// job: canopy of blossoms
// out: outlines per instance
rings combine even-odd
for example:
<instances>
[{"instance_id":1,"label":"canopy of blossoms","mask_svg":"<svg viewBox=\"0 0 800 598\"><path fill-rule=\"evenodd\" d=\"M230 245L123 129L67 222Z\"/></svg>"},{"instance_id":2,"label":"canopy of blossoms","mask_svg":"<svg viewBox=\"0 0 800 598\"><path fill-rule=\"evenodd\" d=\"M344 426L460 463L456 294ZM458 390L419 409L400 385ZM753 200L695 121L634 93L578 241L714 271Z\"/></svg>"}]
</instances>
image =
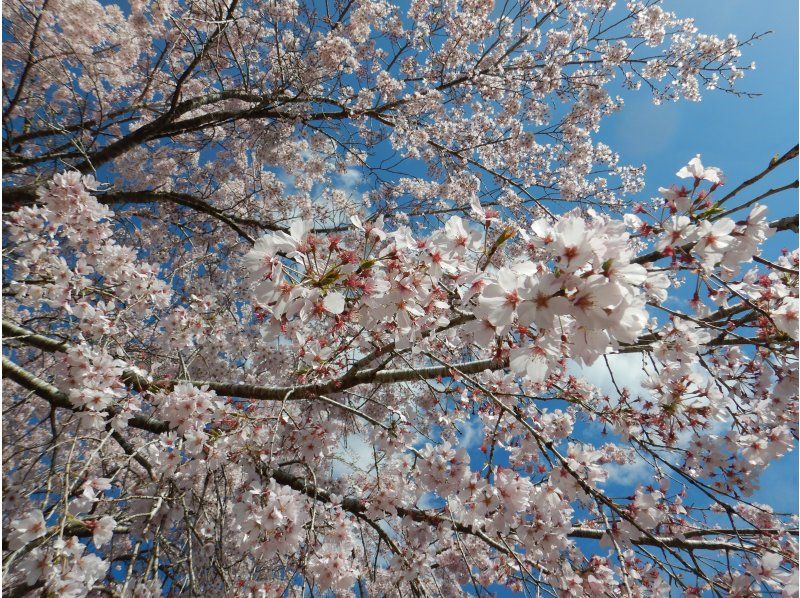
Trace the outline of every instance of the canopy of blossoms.
<instances>
[{"instance_id":1,"label":"canopy of blossoms","mask_svg":"<svg viewBox=\"0 0 800 598\"><path fill-rule=\"evenodd\" d=\"M799 183L786 181L797 146L746 173L728 173L680 155L657 198L642 199L644 168L626 165L599 139L602 120L634 93L651 93L655 101L698 100L702 88L735 92L749 40L711 37L652 1L619 4L606 0L305 2L265 0L139 1L118 5L86 0L9 0L4 3L3 190L3 595L479 596L504 589L528 596L798 595L797 517L752 499L765 468L797 447L798 216L785 208Z\"/></svg>"}]
</instances>

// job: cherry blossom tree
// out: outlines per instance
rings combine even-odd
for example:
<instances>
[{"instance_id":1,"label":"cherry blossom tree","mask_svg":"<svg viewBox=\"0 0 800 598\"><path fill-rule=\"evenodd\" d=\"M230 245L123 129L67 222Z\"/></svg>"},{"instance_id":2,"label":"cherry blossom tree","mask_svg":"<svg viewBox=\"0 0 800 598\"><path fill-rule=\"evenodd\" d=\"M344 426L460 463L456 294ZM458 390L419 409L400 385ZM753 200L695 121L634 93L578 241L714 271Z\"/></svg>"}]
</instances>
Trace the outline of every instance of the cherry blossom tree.
<instances>
[{"instance_id":1,"label":"cherry blossom tree","mask_svg":"<svg viewBox=\"0 0 800 598\"><path fill-rule=\"evenodd\" d=\"M655 102L698 100L701 92L737 94L749 40L711 36L651 0L616 3L611 0L414 0L396 5L384 0L146 0L117 4L85 0L5 0L4 11L3 168L3 595L480 596L504 589L528 596L798 595L797 517L753 500L762 471L797 445L798 217L768 215L799 183L783 181L797 146L746 173L726 173L689 156L675 156L675 180L665 180L657 198L643 198L644 167L628 165L600 138L601 122L635 92L650 94Z\"/></svg>"}]
</instances>

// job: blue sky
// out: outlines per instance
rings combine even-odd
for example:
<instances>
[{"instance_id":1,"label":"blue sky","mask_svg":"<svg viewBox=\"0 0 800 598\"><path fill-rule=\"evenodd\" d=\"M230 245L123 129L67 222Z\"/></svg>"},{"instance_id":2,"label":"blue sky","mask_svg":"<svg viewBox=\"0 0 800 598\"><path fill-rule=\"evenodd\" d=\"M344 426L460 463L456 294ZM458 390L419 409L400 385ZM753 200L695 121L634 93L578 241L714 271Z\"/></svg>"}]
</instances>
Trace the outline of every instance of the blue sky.
<instances>
[{"instance_id":1,"label":"blue sky","mask_svg":"<svg viewBox=\"0 0 800 598\"><path fill-rule=\"evenodd\" d=\"M654 106L648 91L624 92L626 108L604 120L600 132L592 138L606 143L621 154L623 164L647 164L646 189L637 199L644 200L654 196L658 187L678 182L674 173L697 153L702 154L704 164L722 167L733 186L764 168L775 154L781 155L796 143L798 126L797 0L772 0L765 2L750 0L666 0L664 7L683 16L693 16L701 32L725 36L732 32L742 40L770 30L774 32L743 51L742 65L755 61L758 67L739 82L739 90L761 94L755 98L739 97L721 92L705 92L702 102L680 102ZM764 470L762 486L753 500L768 503L781 512L797 512L798 460L795 452ZM795 180L796 163L783 167L752 191L757 192ZM785 193L769 201L774 218L796 210L796 195ZM469 451L476 469L486 458L480 451L481 438L466 425L463 430L467 437L474 436ZM782 247L797 242L795 237L785 232L769 244L768 255L772 255ZM609 481L608 490L613 493L644 480L615 478ZM639 369L623 368L614 375L631 375L633 385ZM502 596L511 595L505 589L493 587ZM501 451L496 456L496 463L506 461ZM362 447L355 445L352 450L357 454ZM603 380L592 380L602 387ZM610 439L597 438L598 444Z\"/></svg>"},{"instance_id":2,"label":"blue sky","mask_svg":"<svg viewBox=\"0 0 800 598\"><path fill-rule=\"evenodd\" d=\"M657 188L679 182L674 173L697 153L702 154L704 164L721 167L729 177L729 189L763 169L775 154L782 155L797 142L798 119L797 114L797 0L771 0L766 4L751 0L666 0L664 7L683 17L693 16L700 32L724 36L732 32L741 40L769 31L774 32L743 51L742 65L756 62L757 68L739 82L739 90L762 94L748 99L721 92L705 92L702 102L680 102L654 106L648 91L624 92L625 109L603 121L599 134L593 134L594 140L605 142L621 155L622 163L647 164L646 189L635 199L644 200L656 195ZM780 512L797 512L798 460L795 452L764 470L761 488L752 500L770 504ZM646 484L653 475L647 467L636 471L616 472L604 488L617 497L627 488L628 494L637 483ZM482 436L473 421L459 427L476 470L482 466L487 457L480 451ZM794 180L796 164L783 167L751 190L756 193ZM768 202L773 218L795 212L797 196L785 192ZM626 362L618 364L615 376L635 389L641 369ZM773 255L782 247L797 241L795 236L784 232L768 245L767 255ZM601 437L581 425L578 436L600 444L614 439ZM602 364L586 376L602 388L607 385ZM351 439L353 458L358 462L360 451L372 456L368 445L359 446L358 439ZM507 464L506 454L501 450L495 454L495 464ZM502 587L490 588L500 596L514 595ZM589 551L597 548L596 543L587 542L582 545Z\"/></svg>"},{"instance_id":3,"label":"blue sky","mask_svg":"<svg viewBox=\"0 0 800 598\"><path fill-rule=\"evenodd\" d=\"M666 0L663 6L683 17L694 17L699 31L723 37L732 32L741 40L768 31L773 32L743 51L742 66L756 62L756 70L748 72L738 83L738 90L762 94L750 98L719 92L705 92L702 101L694 103L685 101L654 106L647 91L624 93L626 107L604 121L595 139L605 142L620 154L622 163L647 165L646 188L636 199L645 200L657 195L657 188L679 182L674 173L697 153L702 154L703 164L720 166L728 177L730 189L765 168L775 154L781 155L798 142L798 4L796 0L771 0L767 2L748 0ZM766 469L761 478L761 487L752 500L769 504L779 512L798 513L798 454L796 450ZM765 190L789 183L797 177L797 162L792 162L780 168L738 199L747 200ZM767 200L771 217L797 213L797 193L785 192ZM797 236L782 232L768 243L765 254L774 255L783 247L796 248ZM493 588L501 596L513 595L502 588ZM614 374L637 378L634 373L623 371ZM605 380L592 380L602 388ZM620 489L610 480L610 490Z\"/></svg>"},{"instance_id":4,"label":"blue sky","mask_svg":"<svg viewBox=\"0 0 800 598\"><path fill-rule=\"evenodd\" d=\"M748 178L766 165L775 153L783 153L797 143L798 121L798 30L798 4L796 0L771 0L767 2L748 0L667 0L663 6L682 17L693 16L700 32L724 36L733 32L741 41L755 33L774 32L743 51L742 64L756 63L756 69L738 81L739 90L763 94L754 98L743 98L720 92L705 92L701 102L680 102L653 106L647 92L627 94L624 109L606 120L599 136L621 154L624 162L648 164L646 198L659 187L674 181L674 172L696 153L702 153L704 163L721 167L733 182ZM785 182L791 182L790 166L784 173Z\"/></svg>"},{"instance_id":5,"label":"blue sky","mask_svg":"<svg viewBox=\"0 0 800 598\"><path fill-rule=\"evenodd\" d=\"M697 153L701 153L705 164L722 167L733 186L764 168L775 154L782 154L798 141L798 1L791 0L666 0L664 7L683 16L693 16L701 32L724 36L732 32L742 39L771 30L771 34L743 50L742 65L756 61L757 68L739 82L739 90L762 94L752 99L719 92L705 92L701 103L682 102L654 106L648 92L624 93L626 105L622 111L607 118L595 138L606 143L621 154L622 163L647 164L646 187L638 199L647 199L656 194L656 189L678 181L673 174ZM797 512L798 492L798 456L796 451L764 470L761 489L754 498L784 512ZM768 201L773 217L794 213L797 207L797 194L784 193ZM753 188L754 192L788 183L796 177L796 162L781 168L760 185ZM770 243L768 254L796 242L796 237L785 232ZM474 466L479 466L483 458L478 443L470 451ZM128 2L117 2L124 10L128 11Z\"/></svg>"},{"instance_id":6,"label":"blue sky","mask_svg":"<svg viewBox=\"0 0 800 598\"><path fill-rule=\"evenodd\" d=\"M765 2L746 0L667 0L664 7L682 16L693 16L700 32L723 36L733 32L741 40L755 33L774 32L743 51L742 64L756 63L756 68L738 82L740 90L763 94L752 99L719 92L705 92L702 102L682 102L654 106L646 93L627 94L625 109L609 118L598 136L621 154L623 161L647 164L646 188L641 198L650 198L658 187L678 182L673 173L696 153L701 153L704 164L715 165L723 169L733 186L759 172L776 153L782 154L798 142L798 2L794 0L772 0ZM755 498L786 512L798 512L798 455L796 451L766 469L762 478L762 486ZM753 189L753 193L789 183L797 177L797 163L793 162L778 169ZM797 212L797 193L785 192L767 200L771 215L775 217ZM796 248L797 238L790 233L782 233L773 238L767 251L776 251L783 247ZM742 195L747 200L754 195Z\"/></svg>"}]
</instances>

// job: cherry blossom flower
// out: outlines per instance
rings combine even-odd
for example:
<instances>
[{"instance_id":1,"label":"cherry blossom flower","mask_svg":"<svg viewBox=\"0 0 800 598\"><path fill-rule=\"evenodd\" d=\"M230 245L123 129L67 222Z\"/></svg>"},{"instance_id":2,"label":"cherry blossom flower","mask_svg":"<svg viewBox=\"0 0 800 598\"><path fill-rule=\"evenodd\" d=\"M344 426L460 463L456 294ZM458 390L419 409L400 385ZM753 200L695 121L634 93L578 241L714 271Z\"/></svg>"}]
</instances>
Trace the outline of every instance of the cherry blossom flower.
<instances>
[{"instance_id":1,"label":"cherry blossom flower","mask_svg":"<svg viewBox=\"0 0 800 598\"><path fill-rule=\"evenodd\" d=\"M97 548L101 548L111 540L116 524L115 520L109 516L104 516L98 520L92 522L92 536L93 542Z\"/></svg>"},{"instance_id":2,"label":"cherry blossom flower","mask_svg":"<svg viewBox=\"0 0 800 598\"><path fill-rule=\"evenodd\" d=\"M716 185L723 184L725 181L724 175L720 169L715 167L704 167L700 159L700 154L697 154L694 158L689 161L688 165L680 169L676 174L679 178L693 178L697 182L704 180Z\"/></svg>"},{"instance_id":3,"label":"cherry blossom flower","mask_svg":"<svg viewBox=\"0 0 800 598\"><path fill-rule=\"evenodd\" d=\"M497 282L490 283L483 288L479 300L479 304L486 312L488 321L494 326L507 326L512 323L518 307L525 300L530 298L531 293L521 285L519 275L515 272L507 268L501 270L497 276Z\"/></svg>"},{"instance_id":4,"label":"cherry blossom flower","mask_svg":"<svg viewBox=\"0 0 800 598\"><path fill-rule=\"evenodd\" d=\"M799 252L775 250L797 226L791 215L771 221L768 209L780 187L754 201L745 189L794 158L790 150L759 173L728 173L745 184L722 195L723 172L695 158L649 200L644 197L645 165L631 166L603 138L604 122L642 88L658 102L700 98L704 87L736 91L749 41L706 34L657 2L533 1L522 10L497 11L491 2L355 2L331 11L304 0L245 0L224 5L144 0L127 6L87 2L6 3L5 120L3 263L5 588L9 594L157 596L172 592L200 595L462 595L536 590L559 596L797 593L795 520L753 500L764 471L796 447L798 407L797 314Z\"/></svg>"},{"instance_id":5,"label":"cherry blossom flower","mask_svg":"<svg viewBox=\"0 0 800 598\"><path fill-rule=\"evenodd\" d=\"M780 307L772 312L773 319L779 328L794 339L798 341L798 313L800 313L800 304L796 297L786 297L783 301Z\"/></svg>"},{"instance_id":6,"label":"cherry blossom flower","mask_svg":"<svg viewBox=\"0 0 800 598\"><path fill-rule=\"evenodd\" d=\"M551 274L545 274L539 277L531 277L525 280L525 295L529 297L521 302L518 308L519 322L525 326L534 323L540 328L549 329L553 327L555 316L567 314L569 304L566 298L561 295L559 280Z\"/></svg>"},{"instance_id":7,"label":"cherry blossom flower","mask_svg":"<svg viewBox=\"0 0 800 598\"><path fill-rule=\"evenodd\" d=\"M715 265L720 261L726 249L732 244L734 240L730 233L735 229L735 222L729 218L724 218L713 223L707 220L701 222L695 231L698 241L694 249L704 260L707 266Z\"/></svg>"},{"instance_id":8,"label":"cherry blossom flower","mask_svg":"<svg viewBox=\"0 0 800 598\"><path fill-rule=\"evenodd\" d=\"M12 521L10 525L12 531L9 543L11 550L16 550L26 545L32 541L42 537L46 534L47 530L44 518L42 512L34 509L22 517Z\"/></svg>"}]
</instances>

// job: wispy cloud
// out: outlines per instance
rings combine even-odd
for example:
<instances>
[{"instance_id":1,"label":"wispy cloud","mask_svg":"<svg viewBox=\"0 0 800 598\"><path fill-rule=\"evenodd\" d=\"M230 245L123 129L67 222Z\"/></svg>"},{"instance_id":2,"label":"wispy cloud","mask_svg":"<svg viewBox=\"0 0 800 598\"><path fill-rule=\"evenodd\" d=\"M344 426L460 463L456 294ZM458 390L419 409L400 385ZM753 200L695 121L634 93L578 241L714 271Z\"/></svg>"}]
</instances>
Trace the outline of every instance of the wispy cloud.
<instances>
[{"instance_id":1,"label":"wispy cloud","mask_svg":"<svg viewBox=\"0 0 800 598\"><path fill-rule=\"evenodd\" d=\"M630 463L623 464L611 463L603 466L608 474L608 479L602 485L620 485L628 487L653 481L653 469L651 465L641 457L637 455Z\"/></svg>"},{"instance_id":2,"label":"wispy cloud","mask_svg":"<svg viewBox=\"0 0 800 598\"><path fill-rule=\"evenodd\" d=\"M581 378L596 386L603 394L613 398L618 396L614 381L620 390L627 388L632 395L646 393L642 386L647 377L647 371L641 354L631 353L627 354L616 354L607 356L608 366L602 357L589 366L581 366L572 361L568 368L569 373Z\"/></svg>"},{"instance_id":3,"label":"wispy cloud","mask_svg":"<svg viewBox=\"0 0 800 598\"><path fill-rule=\"evenodd\" d=\"M456 425L460 433L458 448L462 448L468 450L479 445L483 438L483 424L480 418L475 417Z\"/></svg>"},{"instance_id":4,"label":"wispy cloud","mask_svg":"<svg viewBox=\"0 0 800 598\"><path fill-rule=\"evenodd\" d=\"M374 465L374 456L372 444L363 435L355 434L349 434L340 443L334 454L334 459L332 467L332 478L337 479L357 471L369 471Z\"/></svg>"},{"instance_id":5,"label":"wispy cloud","mask_svg":"<svg viewBox=\"0 0 800 598\"><path fill-rule=\"evenodd\" d=\"M363 180L363 175L358 169L352 168L348 168L345 173L337 175L340 184L339 188L343 190L356 190Z\"/></svg>"}]
</instances>

